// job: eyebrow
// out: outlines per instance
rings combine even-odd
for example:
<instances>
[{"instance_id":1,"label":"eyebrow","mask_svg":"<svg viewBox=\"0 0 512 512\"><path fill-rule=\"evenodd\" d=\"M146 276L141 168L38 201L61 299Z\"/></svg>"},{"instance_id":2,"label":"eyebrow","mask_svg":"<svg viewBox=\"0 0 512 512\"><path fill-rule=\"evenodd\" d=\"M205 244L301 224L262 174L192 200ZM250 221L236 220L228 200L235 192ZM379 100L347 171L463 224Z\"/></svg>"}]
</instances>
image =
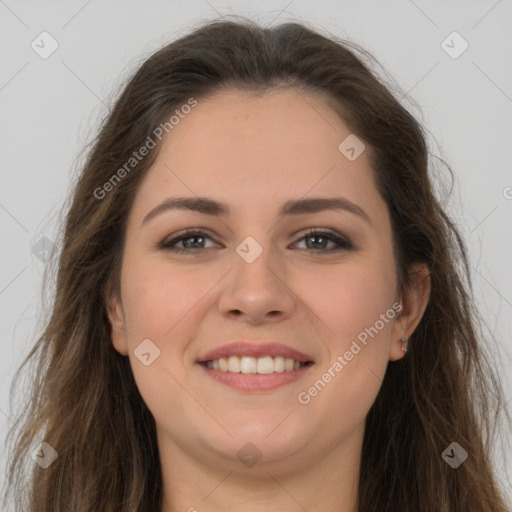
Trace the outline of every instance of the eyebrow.
<instances>
[{"instance_id":1,"label":"eyebrow","mask_svg":"<svg viewBox=\"0 0 512 512\"><path fill-rule=\"evenodd\" d=\"M319 197L294 200L289 200L282 205L278 213L280 217L295 215L310 214L328 210L343 210L358 216L371 224L368 214L359 206L345 198L341 197L333 197L329 198ZM181 210L185 210L213 216L225 216L230 215L231 211L230 207L225 203L221 202L205 197L177 197L173 198L168 198L151 210L143 219L142 226L159 215L167 211L176 209Z\"/></svg>"}]
</instances>

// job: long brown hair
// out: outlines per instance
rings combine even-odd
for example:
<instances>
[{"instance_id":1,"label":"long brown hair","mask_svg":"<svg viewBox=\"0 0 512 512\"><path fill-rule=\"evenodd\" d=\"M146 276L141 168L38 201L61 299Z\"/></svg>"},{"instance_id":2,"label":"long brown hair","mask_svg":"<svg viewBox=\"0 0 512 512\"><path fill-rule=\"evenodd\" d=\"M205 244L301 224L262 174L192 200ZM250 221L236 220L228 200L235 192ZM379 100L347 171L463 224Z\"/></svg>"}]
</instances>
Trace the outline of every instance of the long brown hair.
<instances>
[{"instance_id":1,"label":"long brown hair","mask_svg":"<svg viewBox=\"0 0 512 512\"><path fill-rule=\"evenodd\" d=\"M501 412L510 425L500 381L485 351L478 313L472 303L469 266L464 242L436 196L429 170L432 164L423 127L395 97L390 86L371 69L372 56L355 45L297 22L266 29L247 19L209 21L153 54L133 75L105 119L73 189L62 238L54 300L44 331L18 371L13 389L24 366L34 371L27 406L19 415L9 435L12 443L8 485L18 510L26 512L155 511L161 506L162 480L154 420L139 393L127 359L113 349L105 303L118 292L126 222L138 186L158 154L159 145L132 168L125 167L131 157L179 107L228 86L260 93L281 86L323 95L350 128L368 144L376 184L389 209L393 231L398 281L402 291L407 284L414 262L425 262L431 274L431 295L425 314L409 342L409 351L403 359L389 364L382 386L366 420L359 488L358 512L506 512L505 498L492 467L492 449ZM46 470L33 462L31 452L44 440L59 454ZM469 454L467 460L454 470L440 454L455 441Z\"/></svg>"}]
</instances>

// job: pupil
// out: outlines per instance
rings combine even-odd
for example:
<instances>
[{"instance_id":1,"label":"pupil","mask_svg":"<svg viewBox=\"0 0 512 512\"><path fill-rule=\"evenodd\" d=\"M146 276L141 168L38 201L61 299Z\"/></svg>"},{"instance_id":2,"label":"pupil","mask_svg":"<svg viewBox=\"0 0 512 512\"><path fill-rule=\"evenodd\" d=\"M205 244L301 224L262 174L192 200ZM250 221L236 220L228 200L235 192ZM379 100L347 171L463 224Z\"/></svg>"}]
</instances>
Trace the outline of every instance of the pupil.
<instances>
[{"instance_id":1,"label":"pupil","mask_svg":"<svg viewBox=\"0 0 512 512\"><path fill-rule=\"evenodd\" d=\"M185 247L190 248L194 247L194 245L190 245L189 242L191 240L201 240L204 238L200 236L193 236L191 237L187 237L183 242L185 246Z\"/></svg>"},{"instance_id":2,"label":"pupil","mask_svg":"<svg viewBox=\"0 0 512 512\"><path fill-rule=\"evenodd\" d=\"M326 238L324 236L320 235L313 235L308 238L311 239L317 240L319 239L324 242L326 241ZM318 244L315 241L313 249L314 248L319 248L315 246ZM321 244L321 248L325 248L325 244ZM308 245L309 247L309 244Z\"/></svg>"}]
</instances>

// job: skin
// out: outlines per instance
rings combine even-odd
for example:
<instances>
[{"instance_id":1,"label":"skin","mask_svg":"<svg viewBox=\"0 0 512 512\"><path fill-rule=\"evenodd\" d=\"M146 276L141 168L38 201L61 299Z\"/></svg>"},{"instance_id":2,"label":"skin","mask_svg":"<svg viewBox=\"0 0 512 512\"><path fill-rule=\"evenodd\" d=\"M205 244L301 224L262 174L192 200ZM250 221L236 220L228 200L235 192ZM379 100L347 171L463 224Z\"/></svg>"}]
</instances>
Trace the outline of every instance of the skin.
<instances>
[{"instance_id":1,"label":"skin","mask_svg":"<svg viewBox=\"0 0 512 512\"><path fill-rule=\"evenodd\" d=\"M322 98L290 89L257 95L230 89L199 100L197 105L167 136L156 161L138 189L128 221L121 276L121 298L112 297L108 308L112 329L112 342L118 352L129 357L140 393L155 418L164 482L163 511L294 511L298 510L355 512L365 418L378 393L388 364L405 356L400 338L412 335L427 305L430 288L427 269L420 266L411 286L399 296L388 208L376 188L366 151L351 163L337 148L351 132ZM236 390L214 381L195 360L206 351L238 339L281 342L309 354L316 363L303 378L272 391L251 393ZM308 390L366 328L372 327L395 302L403 306L401 313L383 326L323 389L306 404L298 402L298 393ZM332 210L279 218L276 212L289 199L342 196L366 211L370 222L348 211ZM209 197L229 204L233 213L220 217L182 210L168 210L142 225L142 219L166 198L178 196ZM202 254L180 254L158 248L159 243L185 228L203 228L210 238L188 240L189 246L205 247ZM304 237L311 228L333 231L352 240L354 250L328 251L337 244ZM264 250L250 265L235 250L248 235L254 238ZM161 354L147 367L133 353L142 340L150 338ZM255 465L248 467L236 455L250 441L262 455Z\"/></svg>"}]
</instances>

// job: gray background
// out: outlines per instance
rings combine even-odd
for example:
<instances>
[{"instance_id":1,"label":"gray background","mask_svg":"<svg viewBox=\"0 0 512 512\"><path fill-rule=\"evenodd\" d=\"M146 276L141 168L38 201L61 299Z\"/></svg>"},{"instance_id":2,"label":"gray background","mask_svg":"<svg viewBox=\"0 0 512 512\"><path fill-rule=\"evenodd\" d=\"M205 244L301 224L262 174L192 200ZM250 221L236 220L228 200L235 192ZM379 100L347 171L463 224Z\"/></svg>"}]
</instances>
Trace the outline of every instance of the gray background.
<instances>
[{"instance_id":1,"label":"gray background","mask_svg":"<svg viewBox=\"0 0 512 512\"><path fill-rule=\"evenodd\" d=\"M512 339L512 271L509 263L512 252L512 176L511 172L512 68L510 60L512 5L511 0L447 1L406 0L386 1L331 1L281 0L251 2L218 0L158 1L28 1L0 0L0 135L2 143L0 151L0 227L1 231L0 306L1 346L0 439L2 443L13 415L9 408L9 387L14 373L41 328L41 289L45 243L43 237L55 242L55 224L80 153L93 136L106 107L126 76L159 46L188 32L200 20L235 13L275 24L289 20L305 20L362 45L376 57L399 86L420 106L410 108L435 138L430 140L431 153L445 159L456 173L455 187L446 204L459 226L469 246L476 300L491 332L498 338L499 353L490 355L498 361L509 401L512 397ZM449 57L440 44L455 30L469 43L468 49L457 58ZM58 42L58 49L45 60L31 48L45 30ZM511 453L495 453L496 464L509 472L504 481L510 486ZM459 41L447 39L455 52L461 47ZM7 458L2 448L0 464Z\"/></svg>"}]
</instances>

